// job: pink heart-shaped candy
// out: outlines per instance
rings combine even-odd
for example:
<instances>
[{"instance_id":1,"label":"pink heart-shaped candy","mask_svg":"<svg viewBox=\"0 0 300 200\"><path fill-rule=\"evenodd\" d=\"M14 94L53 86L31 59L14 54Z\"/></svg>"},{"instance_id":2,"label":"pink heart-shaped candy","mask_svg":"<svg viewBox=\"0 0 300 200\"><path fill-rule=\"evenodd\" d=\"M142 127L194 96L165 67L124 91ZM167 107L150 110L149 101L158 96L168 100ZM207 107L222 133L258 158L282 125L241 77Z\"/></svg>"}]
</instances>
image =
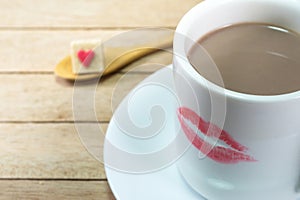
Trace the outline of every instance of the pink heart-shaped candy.
<instances>
[{"instance_id":1,"label":"pink heart-shaped candy","mask_svg":"<svg viewBox=\"0 0 300 200\"><path fill-rule=\"evenodd\" d=\"M93 59L95 55L96 54L92 51L94 50L89 50L85 51L83 50L79 50L77 54L77 56L80 61L83 65L83 66L88 67Z\"/></svg>"}]
</instances>

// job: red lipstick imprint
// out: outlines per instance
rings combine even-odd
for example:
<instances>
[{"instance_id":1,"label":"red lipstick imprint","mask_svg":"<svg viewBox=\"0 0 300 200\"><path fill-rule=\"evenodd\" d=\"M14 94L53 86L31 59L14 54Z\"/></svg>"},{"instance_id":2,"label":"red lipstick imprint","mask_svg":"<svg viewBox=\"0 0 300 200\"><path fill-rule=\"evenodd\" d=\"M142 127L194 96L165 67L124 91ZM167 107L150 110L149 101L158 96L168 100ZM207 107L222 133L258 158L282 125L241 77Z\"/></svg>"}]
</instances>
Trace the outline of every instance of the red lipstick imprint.
<instances>
[{"instance_id":1,"label":"red lipstick imprint","mask_svg":"<svg viewBox=\"0 0 300 200\"><path fill-rule=\"evenodd\" d=\"M184 107L180 107L177 111L177 115L181 125L183 131L190 142L199 150L213 160L220 163L229 164L234 164L240 162L253 162L257 161L252 156L245 154L248 148L240 144L231 137L226 131L222 130L217 126L209 122L205 121L193 111L191 109ZM218 139L228 145L229 147L218 146L218 145L214 146L209 143L201 138L186 122L187 121L196 126L199 131L205 136L209 138L213 138ZM202 145L204 145L211 150L209 152L205 152ZM209 126L211 126L209 133L208 132Z\"/></svg>"}]
</instances>

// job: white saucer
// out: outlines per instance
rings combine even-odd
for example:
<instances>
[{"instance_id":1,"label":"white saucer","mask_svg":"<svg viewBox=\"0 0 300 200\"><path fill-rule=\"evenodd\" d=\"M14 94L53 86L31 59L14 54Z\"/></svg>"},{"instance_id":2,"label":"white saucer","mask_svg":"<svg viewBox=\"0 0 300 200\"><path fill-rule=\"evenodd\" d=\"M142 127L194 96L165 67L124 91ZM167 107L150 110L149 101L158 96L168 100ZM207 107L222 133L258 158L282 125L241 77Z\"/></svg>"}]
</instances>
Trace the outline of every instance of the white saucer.
<instances>
[{"instance_id":1,"label":"white saucer","mask_svg":"<svg viewBox=\"0 0 300 200\"><path fill-rule=\"evenodd\" d=\"M168 116L174 114L175 110L173 106L176 101L172 79L172 67L171 65L158 71L147 78L138 85L122 102L114 114L107 130L104 146L104 153L105 169L108 181L113 193L118 200L170 200L180 200L184 199L193 200L206 200L193 190L186 184L177 170L176 165L176 161L167 161L159 170L159 166L154 165L148 168L152 163L148 165L144 171L151 171L147 173L142 173L141 165L145 166L145 162L135 162L130 161L125 157L130 154L137 155L151 153L166 147L174 137L174 129L176 128L172 117ZM146 137L137 139L137 135L129 132L128 124L132 125L133 121L137 129L131 129L135 131L139 129L142 131L146 128L152 125L158 126L160 122L160 128L155 135L150 136L144 135ZM117 151L130 152L122 154ZM139 173L134 173L135 167ZM115 160L110 158L117 158Z\"/></svg>"}]
</instances>

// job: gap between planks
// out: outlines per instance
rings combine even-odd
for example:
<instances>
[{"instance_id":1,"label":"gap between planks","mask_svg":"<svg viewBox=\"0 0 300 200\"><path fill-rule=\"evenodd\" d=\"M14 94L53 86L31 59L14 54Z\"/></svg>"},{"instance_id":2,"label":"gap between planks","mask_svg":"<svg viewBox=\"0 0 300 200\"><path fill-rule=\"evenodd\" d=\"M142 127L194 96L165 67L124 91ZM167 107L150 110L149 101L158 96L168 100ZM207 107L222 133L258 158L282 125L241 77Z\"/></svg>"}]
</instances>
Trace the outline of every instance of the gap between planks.
<instances>
[{"instance_id":1,"label":"gap between planks","mask_svg":"<svg viewBox=\"0 0 300 200\"><path fill-rule=\"evenodd\" d=\"M161 28L174 29L177 27L175 26L142 26L144 27L138 26L132 26L112 27L1 27L0 25L0 31L115 31L135 29L144 28Z\"/></svg>"},{"instance_id":2,"label":"gap between planks","mask_svg":"<svg viewBox=\"0 0 300 200\"><path fill-rule=\"evenodd\" d=\"M4 120L0 120L0 124L74 124L78 123L83 124L107 124L110 122L108 121L16 121Z\"/></svg>"},{"instance_id":3,"label":"gap between planks","mask_svg":"<svg viewBox=\"0 0 300 200\"><path fill-rule=\"evenodd\" d=\"M54 182L63 181L73 181L82 182L80 181L89 182L93 182L97 181L102 182L107 182L107 179L105 178L101 179L97 179L89 178L90 179L82 178L0 178L0 181L56 181Z\"/></svg>"},{"instance_id":4,"label":"gap between planks","mask_svg":"<svg viewBox=\"0 0 300 200\"><path fill-rule=\"evenodd\" d=\"M0 75L51 75L53 74L54 76L53 72L49 71L50 72L44 71L0 71ZM154 72L150 72L144 71L146 72L140 71L134 71L128 72L120 71L115 73L112 75L117 74L121 74L121 75L130 73L131 74L149 74L149 75L153 73Z\"/></svg>"}]
</instances>

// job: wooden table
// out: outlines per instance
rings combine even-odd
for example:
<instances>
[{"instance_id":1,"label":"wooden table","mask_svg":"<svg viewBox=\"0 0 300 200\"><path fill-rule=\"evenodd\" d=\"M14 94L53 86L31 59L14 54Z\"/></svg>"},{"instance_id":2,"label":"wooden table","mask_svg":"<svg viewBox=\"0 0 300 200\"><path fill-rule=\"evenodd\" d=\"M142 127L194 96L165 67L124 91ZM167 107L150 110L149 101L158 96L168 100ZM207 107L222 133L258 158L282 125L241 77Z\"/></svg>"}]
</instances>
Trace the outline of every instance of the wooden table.
<instances>
[{"instance_id":1,"label":"wooden table","mask_svg":"<svg viewBox=\"0 0 300 200\"><path fill-rule=\"evenodd\" d=\"M102 199L114 199L106 179L103 164L90 155L81 142L75 128L72 105L73 89L73 84L57 78L53 75L54 66L62 58L69 53L69 45L72 40L97 37L108 38L117 33L140 27L165 27L174 29L184 13L200 1L196 0L72 0L1 0L0 5L0 53L1 57L0 68L0 167L0 199ZM164 52L159 52L140 59L121 71L104 79L97 92L101 97L97 102L100 107L96 109L98 118L96 122L87 120L78 122L87 126L99 123L105 132L108 123L112 115L110 104L114 86L121 77L125 74L132 77L121 88L123 92L119 97L123 97L130 89L156 69L142 71L128 72L135 67L148 62L159 62L163 64L171 64L171 54Z\"/></svg>"}]
</instances>

